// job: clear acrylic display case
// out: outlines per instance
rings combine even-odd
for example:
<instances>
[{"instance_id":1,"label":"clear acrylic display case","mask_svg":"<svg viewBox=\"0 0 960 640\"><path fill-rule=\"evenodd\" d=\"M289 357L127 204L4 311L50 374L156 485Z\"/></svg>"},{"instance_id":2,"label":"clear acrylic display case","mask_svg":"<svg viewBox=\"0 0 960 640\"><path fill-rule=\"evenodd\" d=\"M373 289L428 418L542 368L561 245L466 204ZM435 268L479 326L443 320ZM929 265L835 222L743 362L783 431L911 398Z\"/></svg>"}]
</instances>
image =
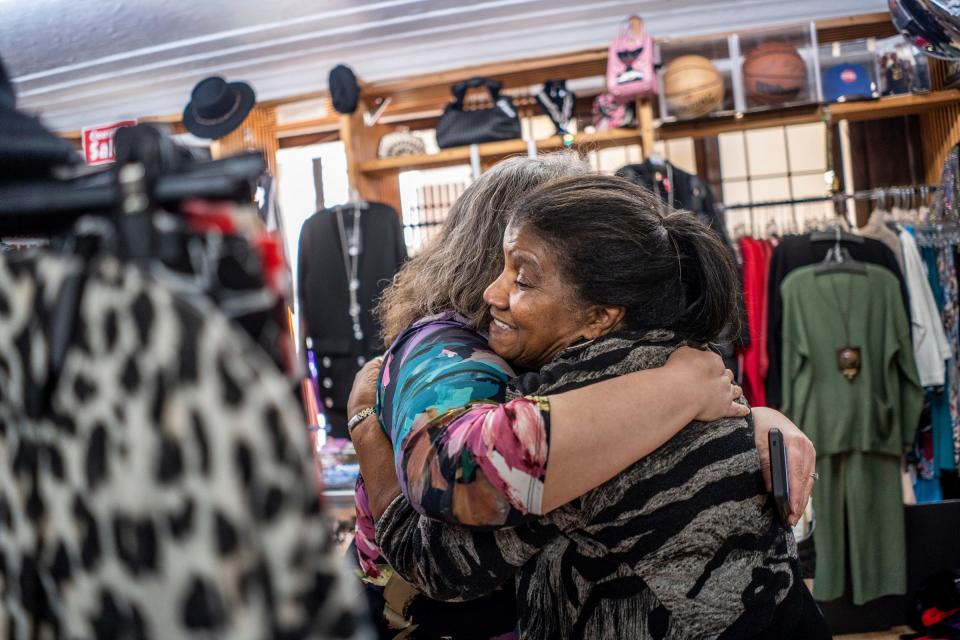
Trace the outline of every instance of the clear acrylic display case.
<instances>
[{"instance_id":1,"label":"clear acrylic display case","mask_svg":"<svg viewBox=\"0 0 960 640\"><path fill-rule=\"evenodd\" d=\"M927 57L917 48L900 36L877 40L875 46L880 95L884 96L908 93L920 93L930 91L931 82Z\"/></svg>"},{"instance_id":2,"label":"clear acrylic display case","mask_svg":"<svg viewBox=\"0 0 960 640\"><path fill-rule=\"evenodd\" d=\"M819 46L819 62L821 70L821 85L824 102L843 102L855 99L869 99L879 97L880 91L877 63L877 42L875 38L833 42Z\"/></svg>"},{"instance_id":3,"label":"clear acrylic display case","mask_svg":"<svg viewBox=\"0 0 960 640\"><path fill-rule=\"evenodd\" d=\"M735 85L734 80L735 71L731 62L730 47L731 36L727 34L721 34L692 38L658 40L660 67L658 71L660 114L664 122L710 117L730 116L736 113ZM675 90L669 95L665 81L667 72L672 70L674 80L682 71L678 71L676 66L671 67L671 63L688 56L697 56L709 60L719 74L722 81L722 99L705 113L691 115L689 106L691 94L700 92L702 84L696 80L689 82L680 90Z\"/></svg>"},{"instance_id":4,"label":"clear acrylic display case","mask_svg":"<svg viewBox=\"0 0 960 640\"><path fill-rule=\"evenodd\" d=\"M753 30L736 34L731 40L731 59L733 66L738 111L759 111L821 102L819 58L815 23L811 22L801 24Z\"/></svg>"}]
</instances>

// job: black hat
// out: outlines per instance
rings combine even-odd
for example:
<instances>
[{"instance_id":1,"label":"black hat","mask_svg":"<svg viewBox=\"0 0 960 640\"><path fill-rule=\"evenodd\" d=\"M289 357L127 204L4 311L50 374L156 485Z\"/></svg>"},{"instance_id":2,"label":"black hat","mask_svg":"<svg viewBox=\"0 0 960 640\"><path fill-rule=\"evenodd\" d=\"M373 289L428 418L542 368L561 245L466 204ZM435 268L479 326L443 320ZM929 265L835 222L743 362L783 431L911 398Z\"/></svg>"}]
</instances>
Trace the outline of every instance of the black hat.
<instances>
[{"instance_id":1,"label":"black hat","mask_svg":"<svg viewBox=\"0 0 960 640\"><path fill-rule=\"evenodd\" d=\"M184 109L183 120L184 125L191 134L201 138L214 139L222 138L236 129L248 115L255 102L255 93L251 86L242 82L227 83L222 77L214 76L200 81L192 90L191 100Z\"/></svg>"},{"instance_id":2,"label":"black hat","mask_svg":"<svg viewBox=\"0 0 960 640\"><path fill-rule=\"evenodd\" d=\"M336 111L342 114L350 114L356 111L358 103L360 90L355 74L350 68L343 65L337 65L330 71L328 83L333 105Z\"/></svg>"},{"instance_id":3,"label":"black hat","mask_svg":"<svg viewBox=\"0 0 960 640\"><path fill-rule=\"evenodd\" d=\"M48 175L51 168L58 165L67 165L79 162L79 156L70 143L47 130L37 119L16 110L16 99L11 82L0 59L0 183L27 177L39 177Z\"/></svg>"}]
</instances>

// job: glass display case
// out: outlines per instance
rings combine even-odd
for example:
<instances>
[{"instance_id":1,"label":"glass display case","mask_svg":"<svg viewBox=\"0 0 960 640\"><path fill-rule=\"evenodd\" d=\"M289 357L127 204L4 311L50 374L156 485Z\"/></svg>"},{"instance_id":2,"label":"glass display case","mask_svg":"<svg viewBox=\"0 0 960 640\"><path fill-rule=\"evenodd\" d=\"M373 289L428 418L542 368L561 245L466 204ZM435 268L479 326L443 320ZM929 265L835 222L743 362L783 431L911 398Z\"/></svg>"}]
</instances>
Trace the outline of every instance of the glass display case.
<instances>
[{"instance_id":1,"label":"glass display case","mask_svg":"<svg viewBox=\"0 0 960 640\"><path fill-rule=\"evenodd\" d=\"M820 68L815 24L811 23L753 30L736 34L731 40L731 58L738 101L743 101L737 106L739 111L755 111L821 102Z\"/></svg>"},{"instance_id":2,"label":"glass display case","mask_svg":"<svg viewBox=\"0 0 960 640\"><path fill-rule=\"evenodd\" d=\"M712 117L733 115L736 111L736 105L730 49L730 36L725 34L678 40L665 39L658 41L660 65L658 72L660 111L661 119L666 122L704 117Z\"/></svg>"},{"instance_id":3,"label":"glass display case","mask_svg":"<svg viewBox=\"0 0 960 640\"><path fill-rule=\"evenodd\" d=\"M661 65L658 71L660 112L662 121L668 122L698 118L728 116L740 113L817 103L821 101L820 53L818 49L815 24L811 22L728 34L719 34L679 40L667 39L658 40Z\"/></svg>"},{"instance_id":4,"label":"glass display case","mask_svg":"<svg viewBox=\"0 0 960 640\"><path fill-rule=\"evenodd\" d=\"M821 71L821 84L824 102L829 103L878 98L880 93L877 64L877 43L875 38L869 38L824 44L819 47L819 60Z\"/></svg>"},{"instance_id":5,"label":"glass display case","mask_svg":"<svg viewBox=\"0 0 960 640\"><path fill-rule=\"evenodd\" d=\"M932 89L927 57L916 47L899 35L875 41L875 49L880 95L884 96L926 92Z\"/></svg>"}]
</instances>

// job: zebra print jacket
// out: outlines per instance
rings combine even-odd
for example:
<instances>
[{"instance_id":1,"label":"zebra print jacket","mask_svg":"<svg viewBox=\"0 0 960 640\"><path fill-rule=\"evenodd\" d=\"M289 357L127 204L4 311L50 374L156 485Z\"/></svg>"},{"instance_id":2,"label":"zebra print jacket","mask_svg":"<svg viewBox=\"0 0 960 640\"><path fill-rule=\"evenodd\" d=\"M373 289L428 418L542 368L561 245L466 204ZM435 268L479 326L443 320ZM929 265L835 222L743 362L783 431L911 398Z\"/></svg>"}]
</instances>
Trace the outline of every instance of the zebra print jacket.
<instances>
[{"instance_id":1,"label":"zebra print jacket","mask_svg":"<svg viewBox=\"0 0 960 640\"><path fill-rule=\"evenodd\" d=\"M453 526L419 515L401 495L377 522L377 541L389 562L402 577L431 597L443 600L473 599L489 592L508 580L515 579L520 630L523 638L660 639L749 638L767 629L799 579L793 535L778 519L761 477L751 425L744 419L726 419L708 423L693 422L666 444L607 483L554 512L512 528L482 530ZM546 368L514 380L514 393L547 396L634 371L662 366L681 342L668 332L619 333L564 351Z\"/></svg>"}]
</instances>

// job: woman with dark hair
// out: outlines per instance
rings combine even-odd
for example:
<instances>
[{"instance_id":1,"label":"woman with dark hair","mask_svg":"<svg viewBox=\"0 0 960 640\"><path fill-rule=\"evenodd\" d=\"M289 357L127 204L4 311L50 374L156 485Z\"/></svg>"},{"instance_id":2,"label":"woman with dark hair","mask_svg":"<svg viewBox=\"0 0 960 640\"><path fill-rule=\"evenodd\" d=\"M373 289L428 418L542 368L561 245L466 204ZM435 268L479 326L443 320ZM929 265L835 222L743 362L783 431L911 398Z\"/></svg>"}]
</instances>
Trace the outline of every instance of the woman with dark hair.
<instances>
[{"instance_id":1,"label":"woman with dark hair","mask_svg":"<svg viewBox=\"0 0 960 640\"><path fill-rule=\"evenodd\" d=\"M377 541L396 572L427 594L440 599L470 599L489 592L514 577L521 634L531 638L581 637L598 638L818 638L830 636L798 573L793 535L778 519L765 487L750 424L741 417L690 423L656 450L608 482L546 516L489 532L465 528L422 517L401 494L377 522ZM622 179L602 176L574 176L543 186L520 201L504 239L504 270L483 295L491 310L489 343L499 356L533 371L511 380L512 396L534 403L640 371L661 367L682 344L698 346L713 341L735 312L736 276L725 248L709 229L686 213L661 214L663 205L649 193ZM402 409L395 387L406 382L394 377L388 360L381 381L379 413L386 423ZM360 450L365 481L378 497L394 492L389 474L376 473L368 456ZM586 434L604 423L601 415L580 425ZM616 451L620 442L606 441L608 452ZM634 416L642 421L644 405L638 404Z\"/></svg>"},{"instance_id":2,"label":"woman with dark hair","mask_svg":"<svg viewBox=\"0 0 960 640\"><path fill-rule=\"evenodd\" d=\"M395 343L388 355L395 410L386 422L394 444L392 453L387 442L382 471L399 478L414 507L426 515L476 526L498 526L548 512L604 482L664 442L692 419L746 414L746 408L733 402L739 393L717 355L693 349L679 350L662 369L637 373L533 402L524 398L505 399L506 383L516 372L489 348L479 329L491 321L482 292L503 268L502 241L511 206L531 190L558 178L585 174L589 169L575 154L556 154L535 158L512 158L499 163L471 185L455 203L435 240L402 268L378 305L387 344ZM408 630L415 626L420 637L490 638L515 628L512 590L456 606L419 597L395 575L376 549L371 504L379 512L393 496L367 496L362 482L358 484L356 546L366 590L383 636L390 636L386 626ZM375 380L364 395L355 388L348 405L351 417L375 404ZM813 463L812 445L794 428L794 445L799 448L798 460ZM368 417L352 434L357 442L376 419ZM604 421L588 433L581 425L602 415ZM606 451L607 441L619 441L617 452ZM638 403L645 407L642 419L635 416ZM795 486L798 496L804 492L803 481Z\"/></svg>"}]
</instances>

